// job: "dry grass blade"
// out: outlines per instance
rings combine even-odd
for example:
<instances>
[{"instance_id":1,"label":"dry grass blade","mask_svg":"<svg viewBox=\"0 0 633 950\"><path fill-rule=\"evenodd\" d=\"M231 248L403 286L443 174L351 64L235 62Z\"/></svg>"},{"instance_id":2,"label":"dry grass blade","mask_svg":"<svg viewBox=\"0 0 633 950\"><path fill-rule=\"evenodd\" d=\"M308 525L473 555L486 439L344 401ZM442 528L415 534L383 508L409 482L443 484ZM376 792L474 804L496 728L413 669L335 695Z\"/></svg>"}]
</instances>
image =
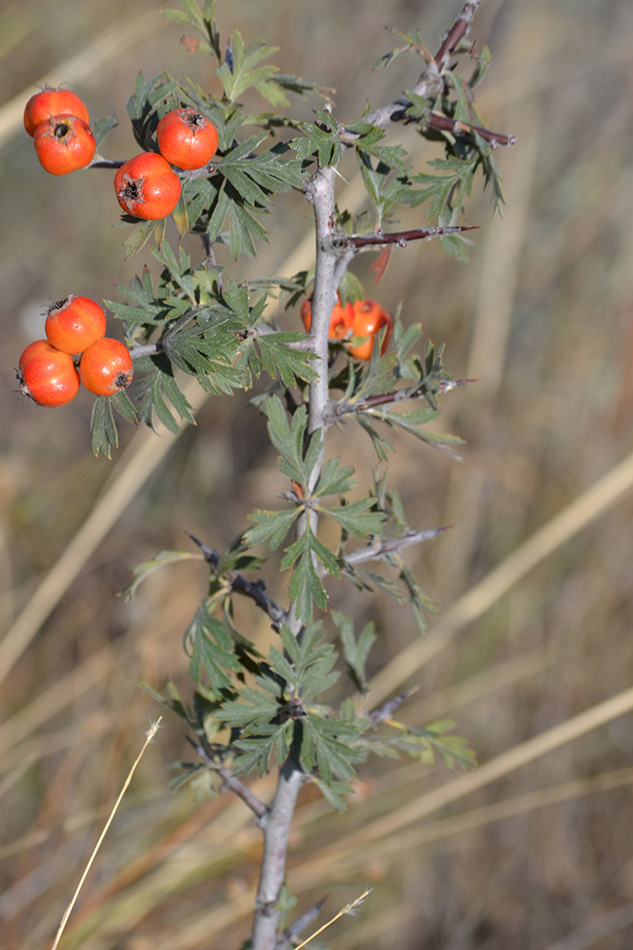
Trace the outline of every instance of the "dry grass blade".
<instances>
[{"instance_id":1,"label":"dry grass blade","mask_svg":"<svg viewBox=\"0 0 633 950\"><path fill-rule=\"evenodd\" d=\"M64 914L52 946L52 950L56 950L65 929L66 924L77 900L82 887L121 802L126 791L147 747L156 735L162 720L162 715L149 729L143 746L129 772L98 840L88 861L75 892Z\"/></svg>"}]
</instances>

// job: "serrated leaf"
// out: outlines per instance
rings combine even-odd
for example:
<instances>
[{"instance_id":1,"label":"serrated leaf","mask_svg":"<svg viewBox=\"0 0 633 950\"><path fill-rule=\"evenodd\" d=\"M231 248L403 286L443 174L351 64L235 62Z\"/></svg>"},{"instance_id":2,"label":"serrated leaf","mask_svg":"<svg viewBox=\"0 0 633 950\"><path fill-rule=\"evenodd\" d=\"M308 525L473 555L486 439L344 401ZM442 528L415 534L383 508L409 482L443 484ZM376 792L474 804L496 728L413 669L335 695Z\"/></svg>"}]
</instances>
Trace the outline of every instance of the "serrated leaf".
<instances>
[{"instance_id":1,"label":"serrated leaf","mask_svg":"<svg viewBox=\"0 0 633 950\"><path fill-rule=\"evenodd\" d=\"M376 535L380 533L385 523L386 517L382 512L367 510L374 506L376 499L364 498L351 503L334 508L319 505L318 509L341 525L346 531L353 534L357 537L365 537L369 535Z\"/></svg>"},{"instance_id":2,"label":"serrated leaf","mask_svg":"<svg viewBox=\"0 0 633 950\"><path fill-rule=\"evenodd\" d=\"M97 148L100 146L112 129L118 125L118 121L116 115L112 114L101 119L91 122L90 126Z\"/></svg>"},{"instance_id":3,"label":"serrated leaf","mask_svg":"<svg viewBox=\"0 0 633 950\"><path fill-rule=\"evenodd\" d=\"M352 619L344 616L338 612L334 612L332 616L335 623L339 629L339 633L343 650L343 655L350 675L357 689L365 695L367 691L366 664L371 648L376 640L375 628L373 623L369 623L365 626L357 640L354 634L354 625Z\"/></svg>"},{"instance_id":4,"label":"serrated leaf","mask_svg":"<svg viewBox=\"0 0 633 950\"><path fill-rule=\"evenodd\" d=\"M330 784L326 783L314 774L311 778L312 782L317 786L327 801L337 812L341 813L347 809L347 804L342 796L353 794L353 789L350 783L344 782L334 781Z\"/></svg>"},{"instance_id":5,"label":"serrated leaf","mask_svg":"<svg viewBox=\"0 0 633 950\"><path fill-rule=\"evenodd\" d=\"M154 232L156 223L155 221L143 221L135 226L134 230L130 236L125 242L125 261L142 249Z\"/></svg>"},{"instance_id":6,"label":"serrated leaf","mask_svg":"<svg viewBox=\"0 0 633 950\"><path fill-rule=\"evenodd\" d=\"M257 336L255 341L260 353L263 368L273 380L279 378L287 388L294 388L297 384L297 378L306 382L312 382L317 377L310 363L316 358L313 353L291 349L287 344L301 340L304 334L296 333L265 333Z\"/></svg>"},{"instance_id":7,"label":"serrated leaf","mask_svg":"<svg viewBox=\"0 0 633 950\"><path fill-rule=\"evenodd\" d=\"M211 687L215 690L229 688L234 684L229 673L241 672L241 665L234 653L234 644L230 633L222 622L209 615L205 605L200 605L185 635L185 643L190 652L189 674L196 683L200 683L204 671ZM221 709L216 714L219 718Z\"/></svg>"},{"instance_id":8,"label":"serrated leaf","mask_svg":"<svg viewBox=\"0 0 633 950\"><path fill-rule=\"evenodd\" d=\"M101 452L110 460L112 448L119 448L118 433L112 411L111 397L97 397L93 406L91 417L91 437L92 451L96 457Z\"/></svg>"},{"instance_id":9,"label":"serrated leaf","mask_svg":"<svg viewBox=\"0 0 633 950\"><path fill-rule=\"evenodd\" d=\"M131 424L137 425L137 413L134 405L129 398L125 390L121 390L110 397L112 407L118 412Z\"/></svg>"},{"instance_id":10,"label":"serrated leaf","mask_svg":"<svg viewBox=\"0 0 633 950\"><path fill-rule=\"evenodd\" d=\"M253 41L245 47L240 34L235 28L231 34L230 45L232 56L232 66L225 62L216 72L223 86L225 94L230 101L235 101L246 89L266 82L273 78L278 69L273 65L262 66L258 64L272 55L278 48L269 46L260 40Z\"/></svg>"},{"instance_id":11,"label":"serrated leaf","mask_svg":"<svg viewBox=\"0 0 633 950\"><path fill-rule=\"evenodd\" d=\"M353 479L354 469L350 466L341 466L341 460L337 458L327 460L324 466L316 489L314 492L314 497L319 498L335 494L344 494L350 492L356 484Z\"/></svg>"},{"instance_id":12,"label":"serrated leaf","mask_svg":"<svg viewBox=\"0 0 633 950\"><path fill-rule=\"evenodd\" d=\"M243 542L246 547L254 547L258 544L269 539L269 550L275 550L283 541L294 522L300 514L300 509L292 509L285 511L266 511L257 509L248 516L249 520L257 522L257 527L249 529L243 534Z\"/></svg>"}]
</instances>

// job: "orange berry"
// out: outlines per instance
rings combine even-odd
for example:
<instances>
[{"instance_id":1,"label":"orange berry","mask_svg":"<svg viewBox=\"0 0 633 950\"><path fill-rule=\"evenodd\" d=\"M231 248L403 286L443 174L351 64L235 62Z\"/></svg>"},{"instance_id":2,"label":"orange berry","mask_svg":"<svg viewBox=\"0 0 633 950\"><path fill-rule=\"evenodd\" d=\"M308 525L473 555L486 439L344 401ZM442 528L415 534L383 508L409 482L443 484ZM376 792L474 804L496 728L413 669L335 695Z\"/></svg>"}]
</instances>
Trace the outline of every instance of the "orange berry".
<instances>
[{"instance_id":1,"label":"orange berry","mask_svg":"<svg viewBox=\"0 0 633 950\"><path fill-rule=\"evenodd\" d=\"M181 192L181 183L164 157L155 152L144 152L124 163L115 174L114 185L117 198L122 209L135 217L148 220L159 220L170 214L178 202Z\"/></svg>"},{"instance_id":2,"label":"orange berry","mask_svg":"<svg viewBox=\"0 0 633 950\"><path fill-rule=\"evenodd\" d=\"M27 102L24 113L24 125L27 132L30 136L34 136L36 130L39 125L52 117L60 115L73 115L79 117L87 124L89 123L89 112L84 102L76 94L69 90L50 87L46 87L31 97Z\"/></svg>"},{"instance_id":3,"label":"orange berry","mask_svg":"<svg viewBox=\"0 0 633 950\"><path fill-rule=\"evenodd\" d=\"M344 306L341 303L340 295L337 293L337 302L333 308L331 314L328 335L328 339L340 339L345 336L352 325L354 314L352 306L349 302ZM306 299L301 308L301 318L307 331L310 332L311 322L311 299Z\"/></svg>"},{"instance_id":4,"label":"orange berry","mask_svg":"<svg viewBox=\"0 0 633 950\"><path fill-rule=\"evenodd\" d=\"M59 350L69 354L77 354L82 353L97 340L104 336L106 329L106 316L104 310L92 299L82 296L70 295L51 305L48 310L45 325L45 331L48 341Z\"/></svg>"},{"instance_id":5,"label":"orange berry","mask_svg":"<svg viewBox=\"0 0 633 950\"><path fill-rule=\"evenodd\" d=\"M46 340L37 340L26 347L20 356L18 374L21 392L29 396L40 406L49 407L57 407L69 403L77 394L80 383L79 375L71 356L55 348Z\"/></svg>"},{"instance_id":6,"label":"orange berry","mask_svg":"<svg viewBox=\"0 0 633 950\"><path fill-rule=\"evenodd\" d=\"M194 170L206 166L217 151L219 140L217 130L213 123L194 108L178 108L169 112L160 119L157 129L158 147L163 157L169 162L184 170Z\"/></svg>"},{"instance_id":7,"label":"orange berry","mask_svg":"<svg viewBox=\"0 0 633 950\"><path fill-rule=\"evenodd\" d=\"M81 358L80 367L81 382L92 393L99 396L110 396L127 387L133 379L133 363L129 351L125 345L119 341L111 338L102 337L85 350Z\"/></svg>"},{"instance_id":8,"label":"orange berry","mask_svg":"<svg viewBox=\"0 0 633 950\"><path fill-rule=\"evenodd\" d=\"M380 304L373 300L367 298L353 302L353 308L354 314L352 326L352 332L355 337L364 337L368 339L358 345L350 346L349 351L352 357L361 360L369 360L373 349L374 338L383 327L387 327L381 349L381 355L385 353L392 330L392 319L390 315Z\"/></svg>"},{"instance_id":9,"label":"orange berry","mask_svg":"<svg viewBox=\"0 0 633 950\"><path fill-rule=\"evenodd\" d=\"M96 149L96 144L90 128L84 120L71 114L62 114L48 118L38 126L34 134L34 143L38 158L45 170L54 175L64 175L90 164Z\"/></svg>"}]
</instances>

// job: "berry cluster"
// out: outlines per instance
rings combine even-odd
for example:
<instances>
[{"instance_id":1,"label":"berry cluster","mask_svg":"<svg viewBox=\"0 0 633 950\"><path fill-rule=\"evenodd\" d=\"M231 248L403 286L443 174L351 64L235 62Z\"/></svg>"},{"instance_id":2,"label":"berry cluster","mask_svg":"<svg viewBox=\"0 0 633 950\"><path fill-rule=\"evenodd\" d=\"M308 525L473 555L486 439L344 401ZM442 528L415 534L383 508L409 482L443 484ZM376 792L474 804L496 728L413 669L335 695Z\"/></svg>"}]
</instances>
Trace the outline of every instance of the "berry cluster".
<instances>
[{"instance_id":1,"label":"berry cluster","mask_svg":"<svg viewBox=\"0 0 633 950\"><path fill-rule=\"evenodd\" d=\"M46 171L55 175L64 175L89 165L95 155L96 143L89 125L89 112L84 102L74 93L69 90L46 87L28 100L24 114L24 125L28 134L32 136L39 161Z\"/></svg>"},{"instance_id":2,"label":"berry cluster","mask_svg":"<svg viewBox=\"0 0 633 950\"><path fill-rule=\"evenodd\" d=\"M117 340L105 337L106 323L105 311L94 301L84 296L70 295L48 307L45 324L46 339L40 339L28 345L20 356L18 374L21 392L29 396L40 406L57 407L68 403L76 396L81 382L92 393L99 396L110 396L127 387L133 376L132 358L126 346Z\"/></svg>"},{"instance_id":3,"label":"berry cluster","mask_svg":"<svg viewBox=\"0 0 633 950\"><path fill-rule=\"evenodd\" d=\"M39 406L54 407L65 405L75 397L81 383L96 396L110 396L128 386L133 376L132 359L126 346L117 340L105 337L106 317L102 308L89 298L71 295L51 305L47 312L45 328L46 338L31 343L20 356L18 374L21 392L31 397ZM180 198L181 182L169 163L187 171L204 168L218 149L218 133L212 122L192 108L177 108L164 115L158 124L157 137L160 154L147 150L122 164L116 172L114 182L116 195L122 209L137 218L157 221L171 214ZM33 138L39 161L45 170L55 175L64 175L91 164L96 150L96 143L89 125L89 112L84 102L72 91L47 86L30 98L24 110L24 128Z\"/></svg>"},{"instance_id":4,"label":"berry cluster","mask_svg":"<svg viewBox=\"0 0 633 950\"><path fill-rule=\"evenodd\" d=\"M101 307L87 297L69 296L52 305L46 314L46 338L29 345L20 356L18 377L23 391L41 406L61 406L71 401L77 392L81 381L88 390L99 396L109 396L125 388L132 380L132 359L125 344L105 337L106 319ZM138 219L151 221L163 219L173 212L181 197L181 180L197 170L208 167L219 146L218 130L211 121L193 107L173 108L159 119L156 130L157 151L144 151L121 164L114 176L115 195L123 211ZM95 139L89 125L89 112L84 102L70 90L45 87L28 101L24 113L25 130L33 137L40 164L53 175L63 175L91 164L96 152ZM351 357L358 360L370 360L376 336L384 329L380 354L385 353L392 330L392 318L378 302L367 298L342 305L340 294L330 316L329 339L342 342ZM301 318L308 331L311 325L311 302L308 298L301 307Z\"/></svg>"},{"instance_id":5,"label":"berry cluster","mask_svg":"<svg viewBox=\"0 0 633 950\"><path fill-rule=\"evenodd\" d=\"M331 313L328 335L329 338L339 340L356 339L356 344L348 345L348 351L353 358L360 360L369 360L374 346L374 339L381 330L386 327L381 349L381 355L385 354L392 329L392 317L377 301L367 298L342 305L340 295L336 294L338 299ZM311 299L307 299L301 307L301 317L306 330L309 331L311 326Z\"/></svg>"}]
</instances>

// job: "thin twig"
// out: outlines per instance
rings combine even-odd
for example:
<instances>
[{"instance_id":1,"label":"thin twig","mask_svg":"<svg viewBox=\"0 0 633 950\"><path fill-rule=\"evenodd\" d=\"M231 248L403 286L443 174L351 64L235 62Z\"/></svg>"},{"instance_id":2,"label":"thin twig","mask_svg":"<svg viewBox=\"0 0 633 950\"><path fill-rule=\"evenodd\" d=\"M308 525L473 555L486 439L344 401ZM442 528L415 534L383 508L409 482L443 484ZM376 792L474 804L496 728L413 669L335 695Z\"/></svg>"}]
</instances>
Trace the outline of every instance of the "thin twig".
<instances>
[{"instance_id":1,"label":"thin twig","mask_svg":"<svg viewBox=\"0 0 633 950\"><path fill-rule=\"evenodd\" d=\"M130 355L133 360L147 356L151 356L161 352L162 350L162 343L159 341L147 344L135 344L130 351Z\"/></svg>"},{"instance_id":2,"label":"thin twig","mask_svg":"<svg viewBox=\"0 0 633 950\"><path fill-rule=\"evenodd\" d=\"M500 133L451 118L437 112L432 112L416 120L423 124L444 131L448 131L454 134L476 134L488 142L494 148L501 146L508 146L516 144L516 136L509 134Z\"/></svg>"},{"instance_id":3,"label":"thin twig","mask_svg":"<svg viewBox=\"0 0 633 950\"><path fill-rule=\"evenodd\" d=\"M218 765L202 744L195 741L189 736L184 736L192 746L210 770L214 771L222 778L223 786L231 791L246 804L256 817L260 826L264 823L269 811L268 807L253 793L251 789L235 776L231 770L225 766Z\"/></svg>"},{"instance_id":4,"label":"thin twig","mask_svg":"<svg viewBox=\"0 0 633 950\"><path fill-rule=\"evenodd\" d=\"M391 718L396 709L412 695L419 690L420 686L414 686L401 695L394 698L386 702L371 712L368 716L371 721L374 725Z\"/></svg>"},{"instance_id":5,"label":"thin twig","mask_svg":"<svg viewBox=\"0 0 633 950\"><path fill-rule=\"evenodd\" d=\"M367 246L384 246L396 244L403 247L410 241L425 240L440 236L454 234L464 231L479 229L479 226L437 226L425 228L406 230L404 231L366 235L358 235L342 236L334 239L334 246L342 248L353 248L357 249Z\"/></svg>"},{"instance_id":6,"label":"thin twig","mask_svg":"<svg viewBox=\"0 0 633 950\"><path fill-rule=\"evenodd\" d=\"M447 68L450 55L464 36L468 33L475 13L482 0L469 0L464 5L450 29L443 40L439 50L435 57L435 61L440 71L444 71Z\"/></svg>"},{"instance_id":7,"label":"thin twig","mask_svg":"<svg viewBox=\"0 0 633 950\"><path fill-rule=\"evenodd\" d=\"M288 613L265 592L265 581L262 579L256 582L249 581L244 575L237 571L231 570L222 575L227 579L230 590L248 597L254 601L257 606L267 614L273 623L273 627L277 629L287 621ZM185 529L185 532L200 549L205 559L215 573L217 573L220 557L218 552L207 546L194 535Z\"/></svg>"},{"instance_id":8,"label":"thin twig","mask_svg":"<svg viewBox=\"0 0 633 950\"><path fill-rule=\"evenodd\" d=\"M426 397L428 391L424 382L410 387L371 396L352 402L343 400L338 402L331 402L325 415L326 420L330 422L345 415L370 411L384 405L401 403L407 401ZM477 379L462 379L460 380L447 380L434 383L434 395L442 394L465 384L477 382Z\"/></svg>"},{"instance_id":9,"label":"thin twig","mask_svg":"<svg viewBox=\"0 0 633 950\"><path fill-rule=\"evenodd\" d=\"M421 530L416 532L410 531L399 538L378 542L352 552L344 557L344 562L348 567L356 566L367 561L379 559L389 554L396 554L408 546L430 540L453 527L449 525L434 529Z\"/></svg>"}]
</instances>

